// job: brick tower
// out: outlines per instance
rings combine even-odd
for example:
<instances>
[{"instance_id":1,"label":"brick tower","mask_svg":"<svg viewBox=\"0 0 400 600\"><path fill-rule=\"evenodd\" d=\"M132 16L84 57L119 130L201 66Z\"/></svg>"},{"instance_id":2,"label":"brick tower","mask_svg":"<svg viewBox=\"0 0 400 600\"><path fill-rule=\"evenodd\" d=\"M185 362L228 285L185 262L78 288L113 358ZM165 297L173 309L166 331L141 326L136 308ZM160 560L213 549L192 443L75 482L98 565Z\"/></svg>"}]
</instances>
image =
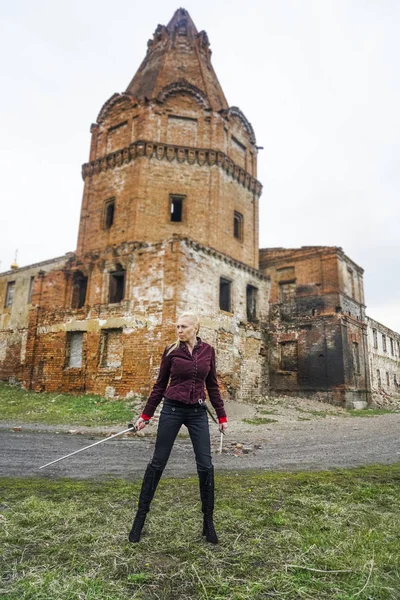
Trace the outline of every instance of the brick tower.
<instances>
[{"instance_id":1,"label":"brick tower","mask_svg":"<svg viewBox=\"0 0 400 600\"><path fill-rule=\"evenodd\" d=\"M167 26L159 25L148 45L147 55L124 93L113 95L103 106L91 131L90 161L82 166L84 186L77 250L67 261L64 268L43 274L35 284L28 339L25 383L35 389L87 391L111 395L146 394L157 371L161 352L166 344L174 340L174 323L178 313L187 308L199 312L202 319L202 338L216 346L220 379L226 396L242 398L260 394L266 385L265 365L259 359L268 304L268 280L258 269L258 202L262 187L256 178L257 146L252 126L238 108L229 106L213 69L207 33L198 31L186 10L178 9Z\"/></svg>"},{"instance_id":2,"label":"brick tower","mask_svg":"<svg viewBox=\"0 0 400 600\"><path fill-rule=\"evenodd\" d=\"M211 63L211 54L207 34L203 31L199 33L186 10L178 9L167 26L159 25L148 45L148 53L124 94L113 95L104 105L92 130L90 162L82 167L85 185L78 240L78 255L123 242L158 242L177 234L218 250L254 268L258 268L258 198L262 189L256 178L257 150L252 126L238 108L229 108Z\"/></svg>"}]
</instances>

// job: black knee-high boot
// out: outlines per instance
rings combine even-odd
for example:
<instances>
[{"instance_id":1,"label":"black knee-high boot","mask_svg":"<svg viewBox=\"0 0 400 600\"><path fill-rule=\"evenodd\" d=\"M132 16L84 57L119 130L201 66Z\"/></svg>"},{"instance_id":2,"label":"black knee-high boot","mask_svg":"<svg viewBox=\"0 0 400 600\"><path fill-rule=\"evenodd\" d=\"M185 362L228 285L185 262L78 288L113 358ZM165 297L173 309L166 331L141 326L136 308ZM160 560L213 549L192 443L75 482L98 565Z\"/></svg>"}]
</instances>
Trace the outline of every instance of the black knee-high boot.
<instances>
[{"instance_id":1,"label":"black knee-high boot","mask_svg":"<svg viewBox=\"0 0 400 600\"><path fill-rule=\"evenodd\" d=\"M218 538L215 530L213 521L214 501L214 470L212 466L210 469L202 471L198 469L199 482L203 516L203 535L206 536L206 540L211 543L216 544L218 543Z\"/></svg>"},{"instance_id":2,"label":"black knee-high boot","mask_svg":"<svg viewBox=\"0 0 400 600\"><path fill-rule=\"evenodd\" d=\"M150 505L163 471L156 469L150 464L149 464L146 469L142 484L138 505L138 509L129 535L129 541L135 543L140 541L141 533L148 513L150 509Z\"/></svg>"}]
</instances>

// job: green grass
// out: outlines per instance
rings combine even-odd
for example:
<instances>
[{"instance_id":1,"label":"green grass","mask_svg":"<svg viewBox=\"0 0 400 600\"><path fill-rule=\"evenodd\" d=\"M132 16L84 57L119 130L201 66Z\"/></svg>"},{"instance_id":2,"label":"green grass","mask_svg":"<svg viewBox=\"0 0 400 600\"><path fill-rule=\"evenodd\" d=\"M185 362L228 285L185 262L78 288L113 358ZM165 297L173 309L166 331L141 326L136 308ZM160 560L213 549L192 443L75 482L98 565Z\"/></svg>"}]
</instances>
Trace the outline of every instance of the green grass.
<instances>
[{"instance_id":1,"label":"green grass","mask_svg":"<svg viewBox=\"0 0 400 600\"><path fill-rule=\"evenodd\" d=\"M23 390L16 386L0 383L0 421L11 421L28 423L59 424L90 426L125 424L132 419L134 413L138 413L144 403L131 400L107 400L103 397L92 395L75 395L52 393L36 393Z\"/></svg>"},{"instance_id":2,"label":"green grass","mask_svg":"<svg viewBox=\"0 0 400 600\"><path fill-rule=\"evenodd\" d=\"M376 416L384 414L390 414L400 412L397 410L393 410L381 408L366 408L364 409L348 409L347 412L350 416L357 417L369 417Z\"/></svg>"},{"instance_id":3,"label":"green grass","mask_svg":"<svg viewBox=\"0 0 400 600\"><path fill-rule=\"evenodd\" d=\"M6 600L178 600L262 600L270 598L292 600L394 600L400 598L400 464L389 467L372 467L326 473L269 474L237 473L216 476L217 496L215 520L221 543L215 547L205 543L201 537L201 520L197 479L162 480L153 503L142 541L134 546L126 541L140 484L116 480L100 483L42 479L0 479L1 499L0 517L1 573L0 596Z\"/></svg>"},{"instance_id":4,"label":"green grass","mask_svg":"<svg viewBox=\"0 0 400 600\"><path fill-rule=\"evenodd\" d=\"M274 419L262 417L254 417L252 418L247 418L243 419L243 422L247 424L256 425L261 425L270 423L274 423L278 422L277 419Z\"/></svg>"}]
</instances>

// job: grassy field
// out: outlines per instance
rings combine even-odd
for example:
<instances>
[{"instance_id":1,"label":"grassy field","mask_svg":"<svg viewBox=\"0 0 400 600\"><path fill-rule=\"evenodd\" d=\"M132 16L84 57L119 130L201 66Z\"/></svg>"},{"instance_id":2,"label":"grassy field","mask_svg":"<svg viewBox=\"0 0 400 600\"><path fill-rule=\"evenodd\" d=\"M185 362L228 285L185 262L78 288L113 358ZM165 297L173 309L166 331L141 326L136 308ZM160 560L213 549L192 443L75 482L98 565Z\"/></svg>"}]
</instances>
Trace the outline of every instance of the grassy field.
<instances>
[{"instance_id":1,"label":"grassy field","mask_svg":"<svg viewBox=\"0 0 400 600\"><path fill-rule=\"evenodd\" d=\"M140 397L129 400L106 399L100 396L82 394L76 395L53 393L36 393L23 390L18 386L0 382L0 421L11 421L25 423L34 423L54 425L107 426L119 425L124 426L135 417L139 416L146 399ZM399 411L380 408L370 408L358 410L349 410L338 413L333 411L326 411L325 407L319 411L315 410L304 410L300 406L295 408L302 416L297 417L299 421L307 421L314 417L321 417L334 416L341 417L352 416L371 417ZM243 419L244 423L252 425L263 425L280 422L273 416L280 412L276 409L269 410L261 409L260 415L272 415L272 417L259 416Z\"/></svg>"},{"instance_id":2,"label":"grassy field","mask_svg":"<svg viewBox=\"0 0 400 600\"><path fill-rule=\"evenodd\" d=\"M139 482L108 481L100 483L42 479L22 480L0 479L1 573L0 596L6 600L193 600L262 600L266 599L393 600L400 599L400 464L389 467L374 467L326 473L284 474L245 474L217 475L216 525L221 544L215 547L202 542L197 480L161 480L141 544L130 545L126 540L139 490Z\"/></svg>"},{"instance_id":3,"label":"grassy field","mask_svg":"<svg viewBox=\"0 0 400 600\"><path fill-rule=\"evenodd\" d=\"M101 396L89 395L72 395L55 393L36 393L23 390L18 386L14 386L0 382L0 421L20 421L26 423L59 424L90 426L125 424L135 415L139 416L139 411L145 403L141 400L107 400Z\"/></svg>"}]
</instances>

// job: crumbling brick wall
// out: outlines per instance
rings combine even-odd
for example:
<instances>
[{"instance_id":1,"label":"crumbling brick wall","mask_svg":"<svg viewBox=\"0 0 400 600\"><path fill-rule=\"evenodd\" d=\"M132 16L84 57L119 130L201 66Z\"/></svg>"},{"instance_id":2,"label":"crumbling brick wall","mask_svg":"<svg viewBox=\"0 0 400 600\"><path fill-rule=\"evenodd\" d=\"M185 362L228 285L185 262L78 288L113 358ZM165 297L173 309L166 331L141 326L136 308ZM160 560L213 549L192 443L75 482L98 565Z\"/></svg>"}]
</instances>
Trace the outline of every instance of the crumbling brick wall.
<instances>
[{"instance_id":1,"label":"crumbling brick wall","mask_svg":"<svg viewBox=\"0 0 400 600\"><path fill-rule=\"evenodd\" d=\"M26 362L26 348L28 332L29 313L34 304L40 278L40 273L45 270L60 269L67 259L67 255L22 268L17 268L0 274L0 380L6 380L10 379L20 381L22 376L22 371ZM12 295L10 291L10 285L12 289Z\"/></svg>"},{"instance_id":2,"label":"crumbling brick wall","mask_svg":"<svg viewBox=\"0 0 400 600\"><path fill-rule=\"evenodd\" d=\"M25 370L25 385L37 390L58 391L80 391L126 397L135 394L147 394L157 375L160 357L165 346L175 340L175 323L178 312L190 309L199 313L202 320L202 338L216 346L218 371L226 398L251 399L265 391L267 384L264 360L260 360L260 350L265 344L261 323L265 323L268 305L268 280L253 269L191 240L175 237L162 243L125 244L111 248L100 254L86 256L87 265L83 267L82 260L71 259L62 271L49 273L44 276L43 287L47 292L39 311L31 311L30 334L27 347L28 366ZM71 308L73 272L78 268L88 273L87 303L81 308ZM108 302L110 275L117 266L126 270L126 294L121 302L112 304ZM229 277L233 283L232 311L225 314L219 307L219 276ZM248 322L246 312L246 285L258 286L257 322Z\"/></svg>"},{"instance_id":3,"label":"crumbling brick wall","mask_svg":"<svg viewBox=\"0 0 400 600\"><path fill-rule=\"evenodd\" d=\"M277 393L312 395L335 403L353 406L356 401L369 402L369 370L366 337L365 308L363 301L362 270L346 256L340 248L330 247L305 247L298 249L261 249L260 254L260 269L271 278L271 300L269 326L269 361L271 390Z\"/></svg>"},{"instance_id":4,"label":"crumbling brick wall","mask_svg":"<svg viewBox=\"0 0 400 600\"><path fill-rule=\"evenodd\" d=\"M371 318L367 317L368 331L368 343L372 393L372 398L375 403L382 404L389 404L392 402L400 400L400 334L397 333Z\"/></svg>"}]
</instances>

